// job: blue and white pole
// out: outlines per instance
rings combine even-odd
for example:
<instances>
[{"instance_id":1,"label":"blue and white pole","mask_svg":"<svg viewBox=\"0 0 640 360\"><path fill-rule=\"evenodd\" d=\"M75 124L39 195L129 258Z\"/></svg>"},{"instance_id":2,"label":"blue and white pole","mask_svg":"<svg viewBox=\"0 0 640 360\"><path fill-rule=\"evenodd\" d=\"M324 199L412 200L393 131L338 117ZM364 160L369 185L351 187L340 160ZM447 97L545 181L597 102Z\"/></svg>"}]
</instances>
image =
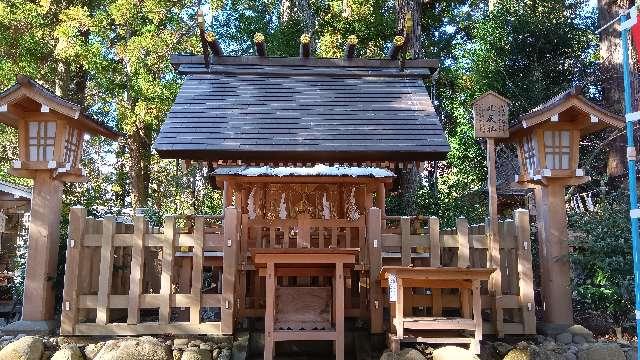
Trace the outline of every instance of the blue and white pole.
<instances>
[{"instance_id":1,"label":"blue and white pole","mask_svg":"<svg viewBox=\"0 0 640 360\"><path fill-rule=\"evenodd\" d=\"M629 46L629 30L637 21L637 8L634 6L630 11L628 16L626 13L620 17L622 30L621 35L621 42L623 54L623 64L626 126L627 143L628 173L630 204L631 232L632 238L632 247L634 266L635 284L635 299L636 307L635 314L637 335L640 335L640 270L639 227L640 209L638 209L638 204L636 180L636 150L634 142L634 123L640 119L640 112L634 112L632 106L631 80L630 75ZM640 351L638 354L638 360L640 360Z\"/></svg>"}]
</instances>

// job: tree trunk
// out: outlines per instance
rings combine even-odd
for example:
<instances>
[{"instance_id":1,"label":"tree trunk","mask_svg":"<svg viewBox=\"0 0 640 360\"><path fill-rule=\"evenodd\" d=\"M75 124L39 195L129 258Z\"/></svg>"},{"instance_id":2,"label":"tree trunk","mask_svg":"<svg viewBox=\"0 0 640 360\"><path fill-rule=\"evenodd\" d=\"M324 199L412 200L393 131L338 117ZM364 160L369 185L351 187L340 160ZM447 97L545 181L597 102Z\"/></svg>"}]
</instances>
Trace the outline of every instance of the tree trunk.
<instances>
[{"instance_id":1,"label":"tree trunk","mask_svg":"<svg viewBox=\"0 0 640 360\"><path fill-rule=\"evenodd\" d=\"M603 60L601 66L601 72L603 100L605 108L615 113L620 114L624 114L624 87L622 69L622 53L619 30L619 24L610 26L601 32L599 41L600 45L600 54ZM626 144L622 133L616 140L612 141L609 150L607 168L607 176L614 177L624 174L626 170ZM625 0L598 0L598 23L600 28L613 20L619 15L621 11L628 9L633 3L633 1Z\"/></svg>"},{"instance_id":2,"label":"tree trunk","mask_svg":"<svg viewBox=\"0 0 640 360\"><path fill-rule=\"evenodd\" d=\"M150 142L143 136L136 132L134 132L128 136L128 143L127 145L130 157L129 171L131 180L132 190L132 204L133 208L143 208L147 206L149 198L150 168L151 150Z\"/></svg>"},{"instance_id":3,"label":"tree trunk","mask_svg":"<svg viewBox=\"0 0 640 360\"><path fill-rule=\"evenodd\" d=\"M411 34L406 41L406 49L411 58L417 59L422 57L421 34L421 24L422 6L420 0L396 0L396 19L397 17L396 33L400 35L404 34L407 14L411 14L412 22Z\"/></svg>"}]
</instances>

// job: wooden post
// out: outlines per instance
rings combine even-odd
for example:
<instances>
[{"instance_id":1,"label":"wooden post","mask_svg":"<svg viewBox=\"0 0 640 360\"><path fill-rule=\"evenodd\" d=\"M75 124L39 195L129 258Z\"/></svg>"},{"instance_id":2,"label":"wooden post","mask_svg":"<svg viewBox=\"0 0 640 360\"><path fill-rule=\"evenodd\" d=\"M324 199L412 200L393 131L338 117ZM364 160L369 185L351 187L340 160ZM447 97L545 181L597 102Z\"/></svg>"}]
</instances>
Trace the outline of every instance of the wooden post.
<instances>
[{"instance_id":1,"label":"wooden post","mask_svg":"<svg viewBox=\"0 0 640 360\"><path fill-rule=\"evenodd\" d=\"M265 333L264 356L264 360L269 360L273 359L274 353L274 343L273 339L275 307L274 300L275 302L275 267L273 262L268 262L267 265L266 288L265 313Z\"/></svg>"},{"instance_id":2,"label":"wooden post","mask_svg":"<svg viewBox=\"0 0 640 360\"><path fill-rule=\"evenodd\" d=\"M193 233L194 242L193 247L192 273L191 276L191 294L193 301L190 307L190 322L192 325L196 325L200 324L201 294L202 283L203 261L204 224L204 216L196 216Z\"/></svg>"},{"instance_id":3,"label":"wooden post","mask_svg":"<svg viewBox=\"0 0 640 360\"><path fill-rule=\"evenodd\" d=\"M397 299L395 309L395 315L396 335L398 340L402 340L404 336L404 290L402 278L399 276L397 276Z\"/></svg>"},{"instance_id":4,"label":"wooden post","mask_svg":"<svg viewBox=\"0 0 640 360\"><path fill-rule=\"evenodd\" d=\"M234 298L236 271L237 271L237 250L239 246L238 219L239 221L238 210L234 207L229 206L224 211L224 237L225 241L223 251L223 259L222 310L222 323L221 328L223 334L228 335L233 334L234 322L234 310L235 302Z\"/></svg>"},{"instance_id":5,"label":"wooden post","mask_svg":"<svg viewBox=\"0 0 640 360\"><path fill-rule=\"evenodd\" d=\"M536 217L538 224L538 233L540 245L540 256L542 279L542 292L545 311L544 316L545 322L552 324L573 325L573 316L571 300L571 287L569 278L570 266L568 257L569 251L567 227L567 216L564 201L564 184L557 182L551 182L544 186L539 186L535 188L537 210L543 209L547 211L538 211L539 216Z\"/></svg>"},{"instance_id":6,"label":"wooden post","mask_svg":"<svg viewBox=\"0 0 640 360\"><path fill-rule=\"evenodd\" d=\"M482 340L482 323L481 306L480 281L478 280L473 280L472 286L473 310L473 316L475 325L475 329L474 340L470 345L470 351L476 354L480 354L480 340Z\"/></svg>"},{"instance_id":7,"label":"wooden post","mask_svg":"<svg viewBox=\"0 0 640 360\"><path fill-rule=\"evenodd\" d=\"M57 272L59 237L60 212L63 186L62 182L52 179L49 172L39 172L34 180L33 193L31 204L31 221L29 225L29 238L23 302L22 320L31 321L46 321L54 319L54 301L53 280L56 276Z\"/></svg>"},{"instance_id":8,"label":"wooden post","mask_svg":"<svg viewBox=\"0 0 640 360\"><path fill-rule=\"evenodd\" d=\"M106 325L109 319L108 315L109 307L109 297L111 289L112 280L113 258L113 248L112 244L116 226L115 219L113 216L104 216L103 223L102 244L100 252L100 262L99 285L97 300L96 324Z\"/></svg>"},{"instance_id":9,"label":"wooden post","mask_svg":"<svg viewBox=\"0 0 640 360\"><path fill-rule=\"evenodd\" d=\"M439 219L436 217L430 217L429 220L430 248L431 256L430 260L431 262L430 267L441 267L441 249L440 240ZM438 288L431 288L432 298L432 312L433 316L442 316L442 289Z\"/></svg>"},{"instance_id":10,"label":"wooden post","mask_svg":"<svg viewBox=\"0 0 640 360\"><path fill-rule=\"evenodd\" d=\"M530 240L530 233L529 214L527 210L519 209L514 212L514 217L516 228L518 252L518 266L519 280L520 304L522 311L522 315L524 330L524 334L536 334L536 319L535 314L534 289L532 267L532 258Z\"/></svg>"},{"instance_id":11,"label":"wooden post","mask_svg":"<svg viewBox=\"0 0 640 360\"><path fill-rule=\"evenodd\" d=\"M343 270L344 264L338 261L335 265L335 270L336 274L335 279L335 300L336 316L335 320L336 332L336 340L335 344L336 354L336 360L344 360L344 330L345 311L344 290L345 286Z\"/></svg>"},{"instance_id":12,"label":"wooden post","mask_svg":"<svg viewBox=\"0 0 640 360\"><path fill-rule=\"evenodd\" d=\"M500 245L500 235L498 222L497 205L496 176L495 158L496 154L495 149L495 140L492 138L487 138L487 145L488 184L489 196L489 246L490 262L489 266L496 269L489 278L489 290L490 294L494 299L493 310L493 315L496 328L496 333L499 338L504 337L503 322L503 311L499 299L502 295L502 290L501 281L502 277L500 265L500 255L499 251Z\"/></svg>"},{"instance_id":13,"label":"wooden post","mask_svg":"<svg viewBox=\"0 0 640 360\"><path fill-rule=\"evenodd\" d=\"M127 324L133 325L139 323L140 317L140 295L142 294L143 286L144 260L144 238L147 225L143 215L136 215L134 219L134 231L133 242L131 252L131 271L130 276L129 299Z\"/></svg>"},{"instance_id":14,"label":"wooden post","mask_svg":"<svg viewBox=\"0 0 640 360\"><path fill-rule=\"evenodd\" d=\"M69 222L69 231L65 270L63 297L63 307L61 317L60 333L64 335L73 335L74 328L78 321L78 284L80 259L82 255L82 247L86 223L87 211L81 207L73 207L70 209Z\"/></svg>"},{"instance_id":15,"label":"wooden post","mask_svg":"<svg viewBox=\"0 0 640 360\"><path fill-rule=\"evenodd\" d=\"M161 305L159 309L159 324L168 324L170 320L171 308L172 279L173 275L173 263L174 259L176 235L177 235L176 226L176 219L172 216L166 216L164 220L164 231L162 251L162 265L160 293Z\"/></svg>"},{"instance_id":16,"label":"wooden post","mask_svg":"<svg viewBox=\"0 0 640 360\"><path fill-rule=\"evenodd\" d=\"M370 315L371 333L375 334L384 332L383 315L383 295L378 278L380 272L382 259L381 254L381 249L382 245L381 240L381 210L377 208L370 208L367 219L367 238L369 253L369 281L370 289L369 293L370 303Z\"/></svg>"},{"instance_id":17,"label":"wooden post","mask_svg":"<svg viewBox=\"0 0 640 360\"><path fill-rule=\"evenodd\" d=\"M456 225L458 241L458 267L465 268L470 266L470 256L469 233L469 228L468 221L464 218L457 218Z\"/></svg>"},{"instance_id":18,"label":"wooden post","mask_svg":"<svg viewBox=\"0 0 640 360\"><path fill-rule=\"evenodd\" d=\"M400 230L401 228L401 262L402 266L411 266L411 247L410 240L411 236L410 217L403 216L401 219Z\"/></svg>"},{"instance_id":19,"label":"wooden post","mask_svg":"<svg viewBox=\"0 0 640 360\"><path fill-rule=\"evenodd\" d=\"M223 190L223 208L225 209L233 204L233 185L230 181L226 180L224 181Z\"/></svg>"}]
</instances>

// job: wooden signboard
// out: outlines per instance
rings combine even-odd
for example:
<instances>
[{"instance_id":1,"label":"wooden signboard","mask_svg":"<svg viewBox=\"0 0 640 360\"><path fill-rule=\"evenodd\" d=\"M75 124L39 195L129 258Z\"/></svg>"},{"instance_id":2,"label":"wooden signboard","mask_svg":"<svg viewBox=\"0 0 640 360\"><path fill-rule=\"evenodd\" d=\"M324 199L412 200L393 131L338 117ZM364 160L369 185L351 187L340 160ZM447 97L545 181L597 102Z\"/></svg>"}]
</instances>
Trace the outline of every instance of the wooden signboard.
<instances>
[{"instance_id":1,"label":"wooden signboard","mask_svg":"<svg viewBox=\"0 0 640 360\"><path fill-rule=\"evenodd\" d=\"M509 124L508 122L510 101L493 92L487 92L473 102L473 112L475 136L478 138L509 138Z\"/></svg>"}]
</instances>

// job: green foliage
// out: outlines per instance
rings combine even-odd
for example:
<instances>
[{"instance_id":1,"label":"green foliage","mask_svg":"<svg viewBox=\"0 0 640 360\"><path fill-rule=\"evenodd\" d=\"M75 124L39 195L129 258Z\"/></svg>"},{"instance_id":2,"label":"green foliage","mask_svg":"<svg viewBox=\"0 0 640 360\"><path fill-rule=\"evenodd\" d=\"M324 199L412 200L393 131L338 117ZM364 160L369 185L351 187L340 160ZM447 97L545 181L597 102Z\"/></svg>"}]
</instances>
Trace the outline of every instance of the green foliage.
<instances>
[{"instance_id":1,"label":"green foliage","mask_svg":"<svg viewBox=\"0 0 640 360\"><path fill-rule=\"evenodd\" d=\"M592 312L597 313L602 319L606 319L616 326L623 326L633 321L634 307L634 281L633 260L631 251L630 226L628 218L628 192L619 192L607 196L597 207L593 212L570 214L570 228L573 233L571 261L573 266L574 307L577 313Z\"/></svg>"}]
</instances>

